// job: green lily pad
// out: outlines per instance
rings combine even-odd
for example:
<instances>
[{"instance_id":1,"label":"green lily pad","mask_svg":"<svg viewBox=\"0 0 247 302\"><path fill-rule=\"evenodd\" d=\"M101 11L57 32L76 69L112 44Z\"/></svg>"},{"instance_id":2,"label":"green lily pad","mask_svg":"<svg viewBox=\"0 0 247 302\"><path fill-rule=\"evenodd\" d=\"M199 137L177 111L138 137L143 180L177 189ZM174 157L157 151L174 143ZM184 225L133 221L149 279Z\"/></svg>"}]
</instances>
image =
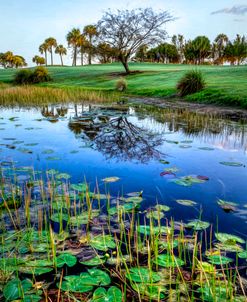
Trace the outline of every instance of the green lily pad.
<instances>
[{"instance_id":1,"label":"green lily pad","mask_svg":"<svg viewBox=\"0 0 247 302\"><path fill-rule=\"evenodd\" d=\"M206 257L208 258L208 259L211 264L218 265L224 265L228 264L233 261L232 259L224 256L218 255L210 255Z\"/></svg>"},{"instance_id":2,"label":"green lily pad","mask_svg":"<svg viewBox=\"0 0 247 302\"><path fill-rule=\"evenodd\" d=\"M148 268L144 267L135 267L133 268L129 268L131 269L127 272L126 273L126 278L132 281L133 282L148 284L149 283L154 283L160 281L160 277L158 273L152 271Z\"/></svg>"},{"instance_id":3,"label":"green lily pad","mask_svg":"<svg viewBox=\"0 0 247 302\"><path fill-rule=\"evenodd\" d=\"M158 255L157 258L154 259L154 263L160 266L165 267L179 267L184 265L185 264L183 260L172 255L168 254L161 254L163 255Z\"/></svg>"},{"instance_id":4,"label":"green lily pad","mask_svg":"<svg viewBox=\"0 0 247 302\"><path fill-rule=\"evenodd\" d=\"M197 231L203 230L209 227L210 225L209 223L204 221L198 220L197 219L192 221L191 221L188 223L186 225L187 228L192 228Z\"/></svg>"},{"instance_id":5,"label":"green lily pad","mask_svg":"<svg viewBox=\"0 0 247 302\"><path fill-rule=\"evenodd\" d=\"M106 183L111 183L119 181L121 179L118 177L108 177L103 179L102 180Z\"/></svg>"},{"instance_id":6,"label":"green lily pad","mask_svg":"<svg viewBox=\"0 0 247 302\"><path fill-rule=\"evenodd\" d=\"M219 163L222 165L234 167L242 167L245 165L239 162L230 162L224 161Z\"/></svg>"},{"instance_id":7,"label":"green lily pad","mask_svg":"<svg viewBox=\"0 0 247 302\"><path fill-rule=\"evenodd\" d=\"M88 269L88 272L90 276L94 279L98 286L107 286L111 283L111 279L109 275L106 272L99 269L94 268L92 269Z\"/></svg>"},{"instance_id":8,"label":"green lily pad","mask_svg":"<svg viewBox=\"0 0 247 302\"><path fill-rule=\"evenodd\" d=\"M156 211L150 210L152 211L148 211L146 215L146 216L148 219L152 219L159 220L161 219L166 215L161 211L154 210Z\"/></svg>"},{"instance_id":9,"label":"green lily pad","mask_svg":"<svg viewBox=\"0 0 247 302\"><path fill-rule=\"evenodd\" d=\"M56 179L62 180L60 179L68 179L72 177L68 174L66 173L59 173L61 174L56 174L55 178L56 176Z\"/></svg>"},{"instance_id":10,"label":"green lily pad","mask_svg":"<svg viewBox=\"0 0 247 302\"><path fill-rule=\"evenodd\" d=\"M166 296L167 289L163 286L158 284L147 285L142 283L138 284L134 283L136 284L132 284L132 288L142 297L146 297L145 301L148 297L148 302L151 298L152 301L159 301L163 300Z\"/></svg>"},{"instance_id":11,"label":"green lily pad","mask_svg":"<svg viewBox=\"0 0 247 302\"><path fill-rule=\"evenodd\" d=\"M192 176L188 175L190 176L185 176L178 179L176 179L170 180L173 182L177 184L177 185L186 186L186 187L188 186L192 186L194 184L201 184L205 182L204 180L200 179L199 179L196 177Z\"/></svg>"},{"instance_id":12,"label":"green lily pad","mask_svg":"<svg viewBox=\"0 0 247 302\"><path fill-rule=\"evenodd\" d=\"M182 205L187 206L193 206L197 204L197 203L191 200L184 200L178 199L180 200L176 200L176 202Z\"/></svg>"},{"instance_id":13,"label":"green lily pad","mask_svg":"<svg viewBox=\"0 0 247 302\"><path fill-rule=\"evenodd\" d=\"M123 298L123 297L122 293L120 289L114 286L113 286L109 288L107 292L106 289L105 289L101 287L96 289L94 292L92 299L91 298L90 302L121 302Z\"/></svg>"},{"instance_id":14,"label":"green lily pad","mask_svg":"<svg viewBox=\"0 0 247 302\"><path fill-rule=\"evenodd\" d=\"M116 244L112 235L96 235L98 236L93 236L90 241L90 245L94 248L98 250L105 251L107 251L109 249L114 249L116 248Z\"/></svg>"},{"instance_id":15,"label":"green lily pad","mask_svg":"<svg viewBox=\"0 0 247 302\"><path fill-rule=\"evenodd\" d=\"M215 233L215 237L220 241L226 244L226 243L231 244L237 243L237 242L242 244L246 242L241 238L238 236L226 233Z\"/></svg>"},{"instance_id":16,"label":"green lily pad","mask_svg":"<svg viewBox=\"0 0 247 302\"><path fill-rule=\"evenodd\" d=\"M54 150L50 149L45 149L47 150L42 151L42 154L50 154L54 153Z\"/></svg>"},{"instance_id":17,"label":"green lily pad","mask_svg":"<svg viewBox=\"0 0 247 302\"><path fill-rule=\"evenodd\" d=\"M162 226L158 227L160 226L150 228L150 226L146 225L140 225L138 226L137 227L137 232L138 232L145 235L150 235L151 233L151 232L156 235L161 234L165 234L169 233L171 229L169 227L165 226Z\"/></svg>"},{"instance_id":18,"label":"green lily pad","mask_svg":"<svg viewBox=\"0 0 247 302\"><path fill-rule=\"evenodd\" d=\"M243 252L238 253L238 257L242 259L247 259L247 251L243 251Z\"/></svg>"},{"instance_id":19,"label":"green lily pad","mask_svg":"<svg viewBox=\"0 0 247 302\"><path fill-rule=\"evenodd\" d=\"M68 253L62 253L64 254L60 254L56 259L56 264L58 268L59 266L59 268L64 266L65 264L69 267L73 267L76 263L77 262L77 258L73 255Z\"/></svg>"},{"instance_id":20,"label":"green lily pad","mask_svg":"<svg viewBox=\"0 0 247 302\"><path fill-rule=\"evenodd\" d=\"M13 279L6 284L3 290L3 294L6 300L7 301L11 301L19 299L23 297L32 287L32 281L28 279L26 279L22 281L18 279Z\"/></svg>"},{"instance_id":21,"label":"green lily pad","mask_svg":"<svg viewBox=\"0 0 247 302\"><path fill-rule=\"evenodd\" d=\"M130 197L124 200L127 202L136 203L139 203L143 201L143 198L139 196L132 196L134 197Z\"/></svg>"},{"instance_id":22,"label":"green lily pad","mask_svg":"<svg viewBox=\"0 0 247 302\"><path fill-rule=\"evenodd\" d=\"M80 183L78 184L72 184L70 185L70 189L80 192L86 192L88 189L88 185L85 183Z\"/></svg>"},{"instance_id":23,"label":"green lily pad","mask_svg":"<svg viewBox=\"0 0 247 302\"><path fill-rule=\"evenodd\" d=\"M158 204L154 207L157 211L162 211L166 212L170 211L170 207L166 205L162 205Z\"/></svg>"},{"instance_id":24,"label":"green lily pad","mask_svg":"<svg viewBox=\"0 0 247 302\"><path fill-rule=\"evenodd\" d=\"M58 282L57 287L64 291L66 291L76 293L82 293L92 291L94 286L95 286L95 280L87 273L83 273L83 275L77 276L76 275L66 276L64 281L62 281L61 286Z\"/></svg>"},{"instance_id":25,"label":"green lily pad","mask_svg":"<svg viewBox=\"0 0 247 302\"><path fill-rule=\"evenodd\" d=\"M59 212L52 214L50 218L53 222L59 223L63 221L68 221L69 219L69 215L62 212Z\"/></svg>"},{"instance_id":26,"label":"green lily pad","mask_svg":"<svg viewBox=\"0 0 247 302\"><path fill-rule=\"evenodd\" d=\"M127 204L116 206L118 207L112 207L108 209L108 214L111 215L116 215L118 213L122 213L120 212L126 213L131 212L136 208L138 207L138 204L132 203L125 203Z\"/></svg>"},{"instance_id":27,"label":"green lily pad","mask_svg":"<svg viewBox=\"0 0 247 302\"><path fill-rule=\"evenodd\" d=\"M106 260L105 257L97 256L95 256L95 257L85 261L80 261L81 264L88 266L96 266L104 264Z\"/></svg>"}]
</instances>

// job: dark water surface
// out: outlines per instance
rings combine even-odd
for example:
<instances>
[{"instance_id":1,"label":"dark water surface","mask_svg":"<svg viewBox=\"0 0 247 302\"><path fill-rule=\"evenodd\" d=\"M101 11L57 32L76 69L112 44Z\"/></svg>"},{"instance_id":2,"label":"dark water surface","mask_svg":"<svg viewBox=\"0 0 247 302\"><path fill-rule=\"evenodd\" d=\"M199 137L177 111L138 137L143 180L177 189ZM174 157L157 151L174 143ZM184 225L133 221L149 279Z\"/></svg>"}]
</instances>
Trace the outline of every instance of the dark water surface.
<instances>
[{"instance_id":1,"label":"dark water surface","mask_svg":"<svg viewBox=\"0 0 247 302\"><path fill-rule=\"evenodd\" d=\"M110 108L106 106L99 106L75 105L71 104L66 106L52 106L40 108L18 109L0 109L0 159L3 166L5 161L14 161L17 167L26 166L33 166L38 170L54 169L70 174L72 183L87 180L93 188L98 180L100 190L104 190L103 178L114 176L121 178L118 182L110 184L110 190L112 194L122 194L134 191L143 191L143 199L142 208L146 209L156 203L165 204L171 207L171 211L167 213L167 217L185 221L201 217L202 220L210 222L222 232L227 232L239 235L246 240L247 229L247 125L230 121L196 114L181 110L175 111L147 108L122 107ZM227 213L222 210L217 203L218 198L237 203L236 212ZM204 183L195 183L190 186L184 186L178 183L180 177L191 175L196 179L203 179ZM194 201L198 204L193 207L187 207L176 202L177 199L189 199ZM177 168L174 174L162 173L166 168ZM229 163L237 166L228 166Z\"/></svg>"}]
</instances>

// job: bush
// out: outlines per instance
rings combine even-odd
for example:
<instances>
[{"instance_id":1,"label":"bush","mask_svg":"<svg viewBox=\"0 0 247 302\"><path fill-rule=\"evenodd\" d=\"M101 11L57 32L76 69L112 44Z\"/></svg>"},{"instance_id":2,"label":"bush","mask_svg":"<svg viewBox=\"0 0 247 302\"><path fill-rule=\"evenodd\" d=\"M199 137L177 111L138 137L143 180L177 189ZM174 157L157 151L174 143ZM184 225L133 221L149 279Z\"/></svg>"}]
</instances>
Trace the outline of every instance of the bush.
<instances>
[{"instance_id":1,"label":"bush","mask_svg":"<svg viewBox=\"0 0 247 302\"><path fill-rule=\"evenodd\" d=\"M14 82L17 84L23 85L25 84L29 84L31 80L32 72L31 70L27 69L22 69L24 70L19 70L15 75Z\"/></svg>"},{"instance_id":2,"label":"bush","mask_svg":"<svg viewBox=\"0 0 247 302\"><path fill-rule=\"evenodd\" d=\"M34 69L34 71L28 70L30 69L25 69L18 71L15 75L14 82L17 84L23 85L26 84L32 84L50 81L51 79L47 69L43 67L39 66Z\"/></svg>"},{"instance_id":3,"label":"bush","mask_svg":"<svg viewBox=\"0 0 247 302\"><path fill-rule=\"evenodd\" d=\"M36 67L32 74L31 79L32 83L37 83L46 82L51 80L51 78L49 74L47 69L45 67L39 66L40 67Z\"/></svg>"},{"instance_id":4,"label":"bush","mask_svg":"<svg viewBox=\"0 0 247 302\"><path fill-rule=\"evenodd\" d=\"M189 71L181 78L177 85L177 90L179 91L179 95L183 97L184 96L198 92L204 89L205 87L205 81L201 72L199 71Z\"/></svg>"},{"instance_id":5,"label":"bush","mask_svg":"<svg viewBox=\"0 0 247 302\"><path fill-rule=\"evenodd\" d=\"M127 82L124 78L120 78L116 83L116 90L120 92L124 92L127 88Z\"/></svg>"}]
</instances>

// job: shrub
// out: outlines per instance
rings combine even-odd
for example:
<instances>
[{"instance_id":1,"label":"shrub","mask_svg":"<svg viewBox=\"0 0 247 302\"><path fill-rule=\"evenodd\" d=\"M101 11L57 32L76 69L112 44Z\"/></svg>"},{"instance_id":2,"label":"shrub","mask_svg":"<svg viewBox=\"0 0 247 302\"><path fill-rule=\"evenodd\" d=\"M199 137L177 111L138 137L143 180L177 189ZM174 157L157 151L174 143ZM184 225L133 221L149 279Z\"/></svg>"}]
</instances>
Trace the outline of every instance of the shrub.
<instances>
[{"instance_id":1,"label":"shrub","mask_svg":"<svg viewBox=\"0 0 247 302\"><path fill-rule=\"evenodd\" d=\"M120 78L116 83L116 90L120 92L124 92L127 88L127 82L124 78Z\"/></svg>"},{"instance_id":2,"label":"shrub","mask_svg":"<svg viewBox=\"0 0 247 302\"><path fill-rule=\"evenodd\" d=\"M49 74L47 69L45 67L39 66L40 67L36 67L32 74L31 79L31 83L37 83L46 82L51 80L51 78Z\"/></svg>"},{"instance_id":3,"label":"shrub","mask_svg":"<svg viewBox=\"0 0 247 302\"><path fill-rule=\"evenodd\" d=\"M199 71L189 71L181 78L177 85L177 90L179 91L179 95L183 97L184 96L198 92L205 88L205 81L201 72Z\"/></svg>"},{"instance_id":4,"label":"shrub","mask_svg":"<svg viewBox=\"0 0 247 302\"><path fill-rule=\"evenodd\" d=\"M47 69L43 67L39 66L34 69L34 71L28 70L30 69L25 69L18 71L15 75L14 82L21 85L38 83L50 81L51 79Z\"/></svg>"},{"instance_id":5,"label":"shrub","mask_svg":"<svg viewBox=\"0 0 247 302\"><path fill-rule=\"evenodd\" d=\"M24 70L20 70L15 74L14 81L17 84L23 85L25 84L29 84L31 80L32 72L31 70L27 69L22 69Z\"/></svg>"}]
</instances>

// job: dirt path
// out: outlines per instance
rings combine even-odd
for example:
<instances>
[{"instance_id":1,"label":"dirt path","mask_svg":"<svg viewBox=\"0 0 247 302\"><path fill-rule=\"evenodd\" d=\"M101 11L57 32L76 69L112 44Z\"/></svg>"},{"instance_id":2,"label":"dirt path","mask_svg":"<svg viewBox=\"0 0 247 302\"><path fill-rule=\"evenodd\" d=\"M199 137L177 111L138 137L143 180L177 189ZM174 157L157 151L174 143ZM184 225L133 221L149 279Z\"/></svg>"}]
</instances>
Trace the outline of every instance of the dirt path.
<instances>
[{"instance_id":1,"label":"dirt path","mask_svg":"<svg viewBox=\"0 0 247 302\"><path fill-rule=\"evenodd\" d=\"M210 104L192 103L179 100L173 100L153 98L147 98L129 97L128 102L130 103L146 105L151 105L156 106L161 108L180 109L184 109L201 114L206 114L215 116L219 116L221 117L239 121L240 120L247 120L247 110L243 109L222 106Z\"/></svg>"}]
</instances>

